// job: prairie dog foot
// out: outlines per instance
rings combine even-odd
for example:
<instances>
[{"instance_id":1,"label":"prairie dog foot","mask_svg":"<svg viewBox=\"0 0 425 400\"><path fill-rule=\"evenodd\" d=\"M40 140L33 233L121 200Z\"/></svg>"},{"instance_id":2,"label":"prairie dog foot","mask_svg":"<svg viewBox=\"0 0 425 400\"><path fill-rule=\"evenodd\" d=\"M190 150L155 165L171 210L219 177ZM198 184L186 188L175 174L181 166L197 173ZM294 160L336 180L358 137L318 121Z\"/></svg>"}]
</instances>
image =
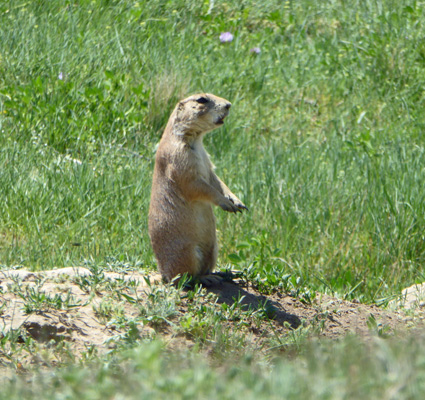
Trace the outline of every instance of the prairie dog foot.
<instances>
[{"instance_id":1,"label":"prairie dog foot","mask_svg":"<svg viewBox=\"0 0 425 400\"><path fill-rule=\"evenodd\" d=\"M199 280L202 285L206 287L209 287L217 284L221 284L224 280L225 279L221 276L217 274L209 274L207 275L206 275L199 277Z\"/></svg>"},{"instance_id":2,"label":"prairie dog foot","mask_svg":"<svg viewBox=\"0 0 425 400\"><path fill-rule=\"evenodd\" d=\"M222 282L231 280L228 273L223 272L217 273L210 273L199 277L189 276L185 274L184 277L178 276L172 280L172 284L177 287L180 287L187 290L193 290L196 286L200 284L205 287L209 287L214 285L221 284Z\"/></svg>"},{"instance_id":3,"label":"prairie dog foot","mask_svg":"<svg viewBox=\"0 0 425 400\"><path fill-rule=\"evenodd\" d=\"M239 271L233 271L228 270L224 271L220 271L208 274L200 277L199 280L203 285L207 287L215 284L219 284L225 282L233 282L234 279L239 277L240 273Z\"/></svg>"}]
</instances>

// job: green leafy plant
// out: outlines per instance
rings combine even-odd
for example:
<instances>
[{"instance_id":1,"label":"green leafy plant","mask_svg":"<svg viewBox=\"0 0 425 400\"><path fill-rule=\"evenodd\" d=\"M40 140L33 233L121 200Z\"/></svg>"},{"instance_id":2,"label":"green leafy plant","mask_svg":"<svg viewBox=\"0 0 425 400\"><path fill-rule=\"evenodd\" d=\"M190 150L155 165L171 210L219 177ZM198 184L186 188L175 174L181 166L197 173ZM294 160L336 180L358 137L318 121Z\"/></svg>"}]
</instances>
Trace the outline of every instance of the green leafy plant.
<instances>
[{"instance_id":1,"label":"green leafy plant","mask_svg":"<svg viewBox=\"0 0 425 400\"><path fill-rule=\"evenodd\" d=\"M390 334L390 329L388 326L377 321L373 314L370 314L367 324L371 332L377 335L378 337L383 338L388 338Z\"/></svg>"},{"instance_id":2,"label":"green leafy plant","mask_svg":"<svg viewBox=\"0 0 425 400\"><path fill-rule=\"evenodd\" d=\"M31 287L27 287L24 293L18 293L24 302L23 308L26 314L37 313L48 311L50 309L65 310L81 306L81 302L79 300L75 300L71 293L69 291L64 295L57 293L54 295L49 294L41 290L37 287L29 286Z\"/></svg>"}]
</instances>

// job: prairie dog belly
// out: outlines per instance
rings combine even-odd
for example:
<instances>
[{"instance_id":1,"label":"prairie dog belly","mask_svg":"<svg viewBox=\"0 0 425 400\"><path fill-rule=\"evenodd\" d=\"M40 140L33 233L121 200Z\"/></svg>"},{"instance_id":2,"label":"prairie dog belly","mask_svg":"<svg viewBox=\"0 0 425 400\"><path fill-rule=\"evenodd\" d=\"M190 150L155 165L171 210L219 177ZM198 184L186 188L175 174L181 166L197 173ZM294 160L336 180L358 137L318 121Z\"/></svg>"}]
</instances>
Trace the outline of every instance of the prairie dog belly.
<instances>
[{"instance_id":1,"label":"prairie dog belly","mask_svg":"<svg viewBox=\"0 0 425 400\"><path fill-rule=\"evenodd\" d=\"M203 147L202 138L200 138L194 142L192 149L193 153L195 157L193 158L196 160L197 174L208 182L211 171L212 167L213 167L209 159L208 155Z\"/></svg>"},{"instance_id":2,"label":"prairie dog belly","mask_svg":"<svg viewBox=\"0 0 425 400\"><path fill-rule=\"evenodd\" d=\"M194 229L194 240L198 242L204 242L208 243L215 242L216 232L216 227L215 216L212 208L210 204L205 202L200 201L196 201L191 204L192 214L192 220L190 223Z\"/></svg>"}]
</instances>

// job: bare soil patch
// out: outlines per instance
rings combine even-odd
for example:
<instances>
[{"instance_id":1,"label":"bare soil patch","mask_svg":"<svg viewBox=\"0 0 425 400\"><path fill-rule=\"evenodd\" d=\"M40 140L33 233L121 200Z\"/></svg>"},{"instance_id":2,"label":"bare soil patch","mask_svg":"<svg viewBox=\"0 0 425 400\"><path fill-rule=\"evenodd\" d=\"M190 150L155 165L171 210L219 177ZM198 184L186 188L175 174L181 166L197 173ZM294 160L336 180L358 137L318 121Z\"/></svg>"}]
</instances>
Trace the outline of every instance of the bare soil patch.
<instances>
[{"instance_id":1,"label":"bare soil patch","mask_svg":"<svg viewBox=\"0 0 425 400\"><path fill-rule=\"evenodd\" d=\"M66 268L36 273L22 270L0 270L0 339L15 333L19 341L24 342L29 337L35 342L48 346L63 342L76 358L95 350L101 353L111 350L132 335L141 338L161 337L169 348L186 346L191 347L199 338L179 327L179 322L193 306L194 299L185 292L174 292L175 308L169 317L162 311L145 312L153 305L153 298L168 288L161 283L159 275L147 276L139 272L134 272L120 274L104 272L96 276L86 268ZM207 289L203 296L198 296L198 303L219 308L225 303L230 307L237 302L242 309L267 309L269 318L259 323L246 321L241 325L229 319L223 323L226 329L244 329L253 344L259 347L271 337L283 336L302 327L313 327L312 332L316 337L337 338L352 333L365 337L378 333L389 335L421 322L422 316L412 317L399 308L391 311L372 306L347 301L318 293L310 305L284 293L276 293L265 296L249 284L236 280L215 285ZM0 349L0 365L7 365L11 357ZM167 307L167 300L155 303L157 307ZM146 317L140 321L141 309ZM159 312L160 318L154 313Z\"/></svg>"}]
</instances>

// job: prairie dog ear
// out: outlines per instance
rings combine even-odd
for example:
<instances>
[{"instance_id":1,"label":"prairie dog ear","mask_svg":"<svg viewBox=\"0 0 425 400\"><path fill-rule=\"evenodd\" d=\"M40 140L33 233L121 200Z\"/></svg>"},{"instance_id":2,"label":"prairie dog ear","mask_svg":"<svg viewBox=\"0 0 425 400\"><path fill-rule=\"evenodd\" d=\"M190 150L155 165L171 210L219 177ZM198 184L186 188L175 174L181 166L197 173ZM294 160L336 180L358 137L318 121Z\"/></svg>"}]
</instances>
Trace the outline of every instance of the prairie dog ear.
<instances>
[{"instance_id":1,"label":"prairie dog ear","mask_svg":"<svg viewBox=\"0 0 425 400\"><path fill-rule=\"evenodd\" d=\"M206 95L200 95L196 100L197 103L202 104L206 104L210 102L208 101L210 101Z\"/></svg>"}]
</instances>

